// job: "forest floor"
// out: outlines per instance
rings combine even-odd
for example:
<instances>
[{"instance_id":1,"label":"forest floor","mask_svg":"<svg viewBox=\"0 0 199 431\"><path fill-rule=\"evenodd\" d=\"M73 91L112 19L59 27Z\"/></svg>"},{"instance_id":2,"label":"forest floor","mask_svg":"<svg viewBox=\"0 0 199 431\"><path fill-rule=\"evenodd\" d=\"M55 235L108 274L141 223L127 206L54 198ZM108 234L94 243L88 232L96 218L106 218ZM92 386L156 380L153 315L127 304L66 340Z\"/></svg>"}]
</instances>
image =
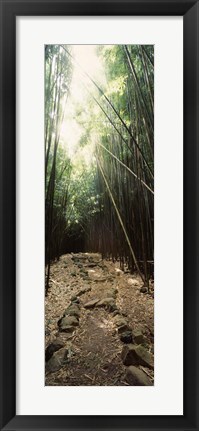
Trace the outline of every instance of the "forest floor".
<instances>
[{"instance_id":1,"label":"forest floor","mask_svg":"<svg viewBox=\"0 0 199 431\"><path fill-rule=\"evenodd\" d=\"M135 343L131 339L131 329L138 344L142 344L144 350L153 358L154 350L154 300L153 285L150 286L150 292L141 293L142 281L138 275L133 275L126 271L120 270L119 263L101 259L99 254L88 253L65 254L59 260L51 265L50 287L45 302L45 332L46 354L46 385L61 386L86 386L90 385L103 386L116 386L133 385L132 380L126 377L126 367L122 358L122 352L129 341ZM153 366L148 366L146 362L136 363L137 367L148 380L148 384L153 384Z\"/></svg>"}]
</instances>

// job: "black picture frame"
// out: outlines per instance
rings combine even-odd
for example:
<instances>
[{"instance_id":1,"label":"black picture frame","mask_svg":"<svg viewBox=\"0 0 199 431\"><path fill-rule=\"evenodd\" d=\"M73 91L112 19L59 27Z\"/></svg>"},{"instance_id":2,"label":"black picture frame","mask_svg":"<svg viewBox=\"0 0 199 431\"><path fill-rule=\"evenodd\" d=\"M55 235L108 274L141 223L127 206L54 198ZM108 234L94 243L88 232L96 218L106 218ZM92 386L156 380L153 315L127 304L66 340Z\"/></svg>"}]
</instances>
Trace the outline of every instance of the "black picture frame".
<instances>
[{"instance_id":1,"label":"black picture frame","mask_svg":"<svg viewBox=\"0 0 199 431\"><path fill-rule=\"evenodd\" d=\"M199 1L185 0L151 0L105 1L29 0L0 0L1 56L0 66L1 74L1 130L0 207L0 303L1 307L0 316L1 321L0 378L1 430L71 430L94 429L103 430L111 429L156 430L199 430L199 399L198 395L199 387L199 351L199 318L199 290L198 286L199 276L199 231L198 227L199 207L199 148L198 144L199 82ZM16 108L16 91L15 72L16 50L16 16L60 16L62 15L73 16L93 15L176 16L183 16L184 24L184 412L183 416L16 416L16 362L15 358L16 346L15 322L16 316L16 196L15 186L16 164L16 126L15 122Z\"/></svg>"}]
</instances>

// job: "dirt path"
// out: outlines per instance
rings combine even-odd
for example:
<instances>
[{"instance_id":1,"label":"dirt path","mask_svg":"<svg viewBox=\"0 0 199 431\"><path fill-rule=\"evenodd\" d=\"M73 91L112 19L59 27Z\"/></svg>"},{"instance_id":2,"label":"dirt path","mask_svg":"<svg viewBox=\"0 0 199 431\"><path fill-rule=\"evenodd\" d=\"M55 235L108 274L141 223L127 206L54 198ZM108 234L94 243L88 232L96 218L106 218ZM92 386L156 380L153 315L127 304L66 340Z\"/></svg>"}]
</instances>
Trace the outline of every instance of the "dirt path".
<instances>
[{"instance_id":1,"label":"dirt path","mask_svg":"<svg viewBox=\"0 0 199 431\"><path fill-rule=\"evenodd\" d=\"M140 289L143 283L139 277L120 270L119 264L108 261L102 261L99 254L81 253L75 255L70 254L62 256L59 261L52 265L50 287L45 306L47 359L46 366L46 385L67 385L80 386L95 385L99 386L104 385L130 385L126 377L126 367L123 363L121 355L124 345L120 338L124 334L128 335L131 329L142 333L142 343L149 354L153 354L153 323L154 305L153 294L140 293ZM144 372L152 384L153 380L153 371L150 367L139 365L139 369Z\"/></svg>"}]
</instances>

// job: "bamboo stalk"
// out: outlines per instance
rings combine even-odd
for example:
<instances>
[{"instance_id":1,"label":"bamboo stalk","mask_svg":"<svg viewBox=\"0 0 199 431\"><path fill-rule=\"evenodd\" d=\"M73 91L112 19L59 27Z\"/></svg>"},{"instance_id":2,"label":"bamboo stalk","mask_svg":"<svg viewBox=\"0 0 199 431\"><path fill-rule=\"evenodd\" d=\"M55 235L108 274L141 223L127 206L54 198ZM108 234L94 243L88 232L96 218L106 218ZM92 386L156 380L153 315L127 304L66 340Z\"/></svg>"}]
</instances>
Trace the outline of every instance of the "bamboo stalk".
<instances>
[{"instance_id":1,"label":"bamboo stalk","mask_svg":"<svg viewBox=\"0 0 199 431\"><path fill-rule=\"evenodd\" d=\"M99 145L103 148L114 158L127 170L139 181L154 195L154 193L152 189L141 179L127 166L120 160L119 160L117 156L116 156L110 151L102 144L99 142L96 144Z\"/></svg>"},{"instance_id":2,"label":"bamboo stalk","mask_svg":"<svg viewBox=\"0 0 199 431\"><path fill-rule=\"evenodd\" d=\"M97 162L101 172L103 178L105 183L110 197L116 212L119 221L125 236L127 242L136 267L139 274L144 283L145 282L144 278L141 272L134 252L131 244L127 233L123 222L115 201L111 191L104 173L101 165L97 156Z\"/></svg>"}]
</instances>

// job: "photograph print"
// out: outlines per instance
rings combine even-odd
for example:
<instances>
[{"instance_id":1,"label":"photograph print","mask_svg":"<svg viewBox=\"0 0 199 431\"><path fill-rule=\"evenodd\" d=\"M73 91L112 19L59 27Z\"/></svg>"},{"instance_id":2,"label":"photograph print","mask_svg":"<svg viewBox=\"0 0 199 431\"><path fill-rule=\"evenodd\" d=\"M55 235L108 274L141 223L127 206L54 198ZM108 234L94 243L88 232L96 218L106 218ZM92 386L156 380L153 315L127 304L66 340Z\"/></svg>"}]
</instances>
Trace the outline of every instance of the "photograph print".
<instances>
[{"instance_id":1,"label":"photograph print","mask_svg":"<svg viewBox=\"0 0 199 431\"><path fill-rule=\"evenodd\" d=\"M154 386L154 45L57 45L45 45L45 252L45 386Z\"/></svg>"}]
</instances>

